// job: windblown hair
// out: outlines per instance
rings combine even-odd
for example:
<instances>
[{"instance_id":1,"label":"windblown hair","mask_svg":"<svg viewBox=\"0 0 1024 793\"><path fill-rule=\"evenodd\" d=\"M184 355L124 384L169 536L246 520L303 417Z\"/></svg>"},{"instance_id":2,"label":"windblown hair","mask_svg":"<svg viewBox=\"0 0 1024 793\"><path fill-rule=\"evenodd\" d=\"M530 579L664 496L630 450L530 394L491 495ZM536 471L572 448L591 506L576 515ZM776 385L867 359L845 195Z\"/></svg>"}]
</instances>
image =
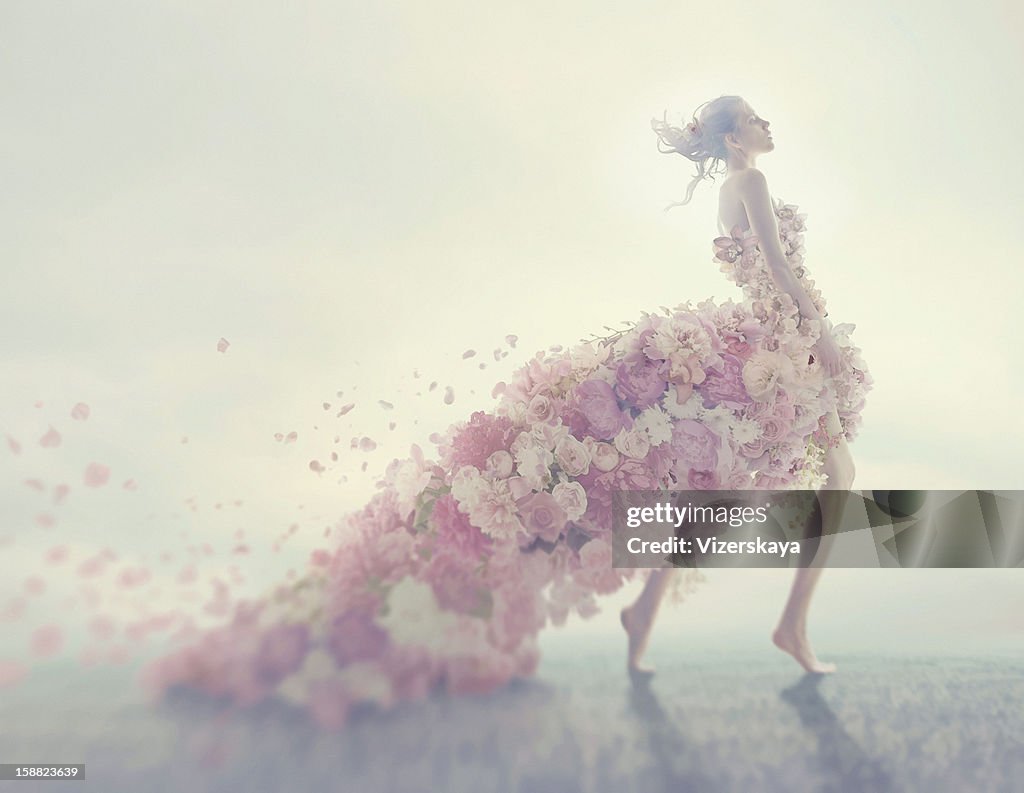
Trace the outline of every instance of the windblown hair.
<instances>
[{"instance_id":1,"label":"windblown hair","mask_svg":"<svg viewBox=\"0 0 1024 793\"><path fill-rule=\"evenodd\" d=\"M728 151L724 141L725 135L735 131L742 98L732 95L719 97L701 106L695 111L692 122L684 127L672 126L666 122L667 111L661 120L652 119L652 128L658 136L658 148L661 153L682 155L697 164L696 174L689 184L685 200L669 205L666 210L689 203L697 184L706 178L714 179L714 174L725 174Z\"/></svg>"}]
</instances>

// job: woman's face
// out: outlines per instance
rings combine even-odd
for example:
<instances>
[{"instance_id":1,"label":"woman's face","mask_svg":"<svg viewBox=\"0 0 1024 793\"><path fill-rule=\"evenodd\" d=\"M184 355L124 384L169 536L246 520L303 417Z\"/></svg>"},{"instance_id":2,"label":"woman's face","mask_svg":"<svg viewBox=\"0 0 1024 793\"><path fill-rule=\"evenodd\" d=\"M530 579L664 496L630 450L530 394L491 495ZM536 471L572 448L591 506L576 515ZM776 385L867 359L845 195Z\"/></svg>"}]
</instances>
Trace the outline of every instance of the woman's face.
<instances>
[{"instance_id":1,"label":"woman's face","mask_svg":"<svg viewBox=\"0 0 1024 793\"><path fill-rule=\"evenodd\" d=\"M727 141L748 155L774 150L774 144L769 128L769 122L759 116L745 101L741 107L737 120L735 131L727 136Z\"/></svg>"}]
</instances>

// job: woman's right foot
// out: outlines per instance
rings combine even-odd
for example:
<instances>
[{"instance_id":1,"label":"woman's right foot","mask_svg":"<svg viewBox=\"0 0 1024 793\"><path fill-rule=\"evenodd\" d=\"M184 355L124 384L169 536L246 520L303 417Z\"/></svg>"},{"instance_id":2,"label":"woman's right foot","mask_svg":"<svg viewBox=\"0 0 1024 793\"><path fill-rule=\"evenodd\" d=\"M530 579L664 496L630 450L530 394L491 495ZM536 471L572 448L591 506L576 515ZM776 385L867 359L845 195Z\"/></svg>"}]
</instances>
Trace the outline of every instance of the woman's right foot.
<instances>
[{"instance_id":1,"label":"woman's right foot","mask_svg":"<svg viewBox=\"0 0 1024 793\"><path fill-rule=\"evenodd\" d=\"M808 672L818 674L826 674L835 672L837 668L834 663L825 663L818 660L805 636L801 636L795 631L779 626L774 632L772 638L774 644L782 650L792 655L801 666Z\"/></svg>"},{"instance_id":2,"label":"woman's right foot","mask_svg":"<svg viewBox=\"0 0 1024 793\"><path fill-rule=\"evenodd\" d=\"M655 670L652 666L640 665L639 660L645 649L651 625L639 625L634 621L633 606L621 610L620 620L628 636L627 670L632 680L647 680L655 674Z\"/></svg>"}]
</instances>

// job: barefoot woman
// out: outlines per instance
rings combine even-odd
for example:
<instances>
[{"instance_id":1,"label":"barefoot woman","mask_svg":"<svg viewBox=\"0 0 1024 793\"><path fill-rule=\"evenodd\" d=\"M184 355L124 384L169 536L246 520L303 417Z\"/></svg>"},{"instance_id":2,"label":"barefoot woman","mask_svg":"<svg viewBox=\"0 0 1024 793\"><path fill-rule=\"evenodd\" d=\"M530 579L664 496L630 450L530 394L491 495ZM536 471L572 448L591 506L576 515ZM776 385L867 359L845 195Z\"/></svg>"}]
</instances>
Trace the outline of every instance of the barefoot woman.
<instances>
[{"instance_id":1,"label":"barefoot woman","mask_svg":"<svg viewBox=\"0 0 1024 793\"><path fill-rule=\"evenodd\" d=\"M830 327L791 270L781 243L777 220L764 175L755 167L757 156L775 149L769 122L761 118L741 97L721 97L708 104L697 123L688 126L685 144L673 149L698 163L698 176L691 184L684 204L689 201L696 183L706 175L705 165L709 160L726 162L726 175L719 192L719 223L723 234L738 227L741 232L751 230L758 240L763 259L778 290L790 295L799 309L802 320L821 320L824 328ZM820 497L824 535L815 562L820 565L828 551L830 530L837 525L854 478L854 465L837 411L833 406L821 425L827 448L823 472L828 478ZM817 659L807 637L807 616L813 591L823 568L819 566L798 568L787 603L771 638L776 646L789 654L808 672L821 673L835 672L836 666ZM621 612L621 620L628 636L627 668L632 676L649 676L654 670L640 663L662 597L677 570L671 568L654 570L636 601ZM828 378L840 373L840 351L830 332L823 333L813 351Z\"/></svg>"}]
</instances>

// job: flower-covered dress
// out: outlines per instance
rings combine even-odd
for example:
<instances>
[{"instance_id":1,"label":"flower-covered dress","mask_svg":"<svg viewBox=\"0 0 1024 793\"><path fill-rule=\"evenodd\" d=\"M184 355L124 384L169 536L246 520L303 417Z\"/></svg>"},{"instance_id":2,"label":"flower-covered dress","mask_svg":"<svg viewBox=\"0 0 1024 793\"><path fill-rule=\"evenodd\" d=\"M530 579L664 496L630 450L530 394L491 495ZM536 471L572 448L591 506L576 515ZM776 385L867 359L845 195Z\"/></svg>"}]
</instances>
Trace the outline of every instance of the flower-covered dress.
<instances>
[{"instance_id":1,"label":"flower-covered dress","mask_svg":"<svg viewBox=\"0 0 1024 793\"><path fill-rule=\"evenodd\" d=\"M801 320L792 299L775 288L754 234L737 230L714 241L714 261L744 291L742 301L684 303L661 314L643 314L633 327L556 353L539 353L494 390L495 409L476 413L436 437L437 454L429 460L416 445L408 458L392 460L377 492L361 511L348 515L333 529L332 546L312 553L306 576L261 600L242 602L227 625L206 632L147 667L146 682L157 697L174 686L191 687L242 706L274 697L304 708L325 728L341 727L356 707L383 707L441 691L453 694L487 691L534 672L538 662L537 634L547 623L562 624L571 611L586 617L598 611L596 598L650 572L612 567L611 507L614 490L816 488L825 483L821 468L829 443L822 421L835 406L847 441L854 439L872 380L846 324L831 328L841 350L841 372L826 378L811 349L822 329L817 321ZM778 200L774 208L787 261L823 316L826 306L804 265L804 216ZM701 575L688 569L688 587Z\"/></svg>"}]
</instances>

